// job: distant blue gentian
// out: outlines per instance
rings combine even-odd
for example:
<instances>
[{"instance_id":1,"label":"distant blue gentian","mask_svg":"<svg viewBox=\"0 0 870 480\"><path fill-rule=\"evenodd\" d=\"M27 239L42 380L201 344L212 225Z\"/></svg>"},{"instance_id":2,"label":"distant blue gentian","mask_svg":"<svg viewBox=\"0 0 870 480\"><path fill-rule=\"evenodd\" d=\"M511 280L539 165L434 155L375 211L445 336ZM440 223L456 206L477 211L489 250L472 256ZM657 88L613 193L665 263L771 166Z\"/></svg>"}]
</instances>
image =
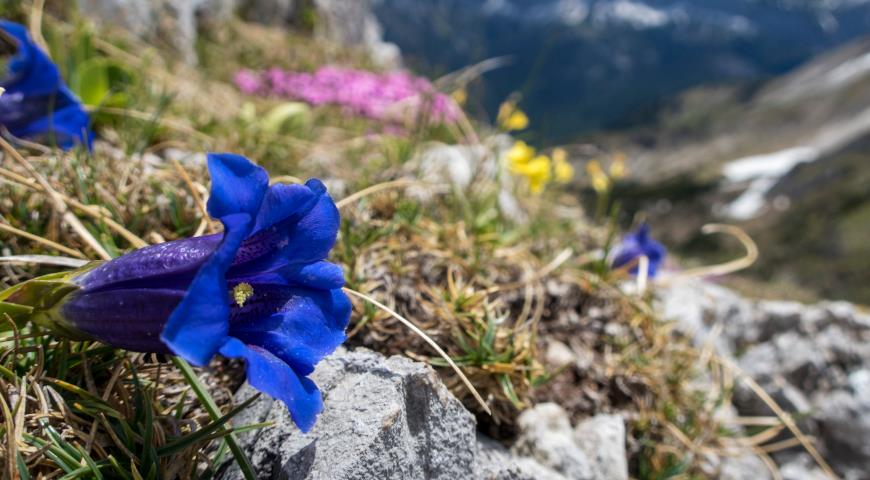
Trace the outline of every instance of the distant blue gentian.
<instances>
[{"instance_id":1,"label":"distant blue gentian","mask_svg":"<svg viewBox=\"0 0 870 480\"><path fill-rule=\"evenodd\" d=\"M196 365L205 366L215 354L246 360L248 380L252 386L284 402L301 431L309 431L322 407L320 391L308 377L317 363L343 342L352 305L342 290L344 276L340 266L324 261L336 240L340 214L321 181L312 178L304 185L268 185L268 173L243 157L229 154L209 154L207 163L213 181L207 207L210 215L223 223L224 233L174 241L143 248L76 274L63 286L73 289L40 317L34 314L33 322L77 336L97 339L110 345L135 351L173 353Z\"/></svg>"},{"instance_id":2,"label":"distant blue gentian","mask_svg":"<svg viewBox=\"0 0 870 480\"><path fill-rule=\"evenodd\" d=\"M667 253L666 248L660 243L650 237L650 226L644 222L636 231L629 234L624 237L619 245L615 247L612 263L612 268L619 268L633 262L636 263L630 268L629 272L635 275L639 272L637 262L640 256L645 256L649 259L648 275L651 277L655 276Z\"/></svg>"},{"instance_id":3,"label":"distant blue gentian","mask_svg":"<svg viewBox=\"0 0 870 480\"><path fill-rule=\"evenodd\" d=\"M54 143L60 148L67 149L79 144L91 147L93 135L89 128L90 117L80 103L64 84L57 67L46 54L35 44L24 26L0 19L0 30L17 44L17 53L9 59L7 71L0 79L0 86L6 90L0 98L0 123L15 137Z\"/></svg>"}]
</instances>

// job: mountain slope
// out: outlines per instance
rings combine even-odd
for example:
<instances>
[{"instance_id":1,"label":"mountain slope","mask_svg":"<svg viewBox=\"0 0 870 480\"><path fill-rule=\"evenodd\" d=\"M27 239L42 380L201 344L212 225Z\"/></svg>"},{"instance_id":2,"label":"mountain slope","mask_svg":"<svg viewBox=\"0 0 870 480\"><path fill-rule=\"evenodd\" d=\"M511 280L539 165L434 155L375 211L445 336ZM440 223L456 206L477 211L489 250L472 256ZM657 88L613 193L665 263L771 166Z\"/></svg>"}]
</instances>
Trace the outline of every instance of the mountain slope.
<instances>
[{"instance_id":1,"label":"mountain slope","mask_svg":"<svg viewBox=\"0 0 870 480\"><path fill-rule=\"evenodd\" d=\"M698 235L700 225L712 219L741 224L757 240L762 250L758 264L748 273L761 280L775 279L825 296L870 302L870 265L866 264L870 254L865 239L870 237L870 106L870 37L824 54L788 74L756 87L698 88L679 97L648 126L598 138L603 143L627 149L632 159L633 184L624 187L621 193L631 211L644 211L660 226L667 241L690 255L722 246Z\"/></svg>"},{"instance_id":2,"label":"mountain slope","mask_svg":"<svg viewBox=\"0 0 870 480\"><path fill-rule=\"evenodd\" d=\"M784 72L820 52L870 31L870 3L862 0L813 2L797 1L704 0L690 2L670 0L439 0L424 2L411 0L380 0L375 9L388 41L398 44L409 63L433 74L445 73L491 57L510 56L511 64L484 77L478 108L493 113L498 103L514 90L523 93L523 105L531 115L533 132L545 139L564 140L581 132L617 126L644 119L639 113L656 106L661 99L700 84L761 79Z\"/></svg>"}]
</instances>

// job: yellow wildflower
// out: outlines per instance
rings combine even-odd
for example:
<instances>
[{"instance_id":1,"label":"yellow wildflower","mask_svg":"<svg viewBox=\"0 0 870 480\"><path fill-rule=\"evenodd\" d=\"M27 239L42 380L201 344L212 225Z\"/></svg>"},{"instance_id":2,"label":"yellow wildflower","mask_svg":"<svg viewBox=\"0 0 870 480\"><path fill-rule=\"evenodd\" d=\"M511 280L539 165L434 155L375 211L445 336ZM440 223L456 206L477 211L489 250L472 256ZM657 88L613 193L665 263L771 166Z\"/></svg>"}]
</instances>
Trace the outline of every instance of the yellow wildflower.
<instances>
[{"instance_id":1,"label":"yellow wildflower","mask_svg":"<svg viewBox=\"0 0 870 480\"><path fill-rule=\"evenodd\" d=\"M509 131L513 131L522 130L528 127L529 122L529 118L522 110L518 109L516 103L510 100L502 103L499 109L497 120L502 129Z\"/></svg>"},{"instance_id":2,"label":"yellow wildflower","mask_svg":"<svg viewBox=\"0 0 870 480\"><path fill-rule=\"evenodd\" d=\"M610 189L610 179L607 174L606 174L597 160L591 160L586 165L586 170L591 182L593 189L600 193L605 192Z\"/></svg>"},{"instance_id":3,"label":"yellow wildflower","mask_svg":"<svg viewBox=\"0 0 870 480\"><path fill-rule=\"evenodd\" d=\"M571 181L574 175L574 168L567 160L567 152L562 148L556 147L552 153L553 166L555 178L558 183L567 183Z\"/></svg>"},{"instance_id":4,"label":"yellow wildflower","mask_svg":"<svg viewBox=\"0 0 870 480\"><path fill-rule=\"evenodd\" d=\"M522 130L528 128L529 120L526 114L522 110L517 110L508 117L503 126L506 130L511 131Z\"/></svg>"},{"instance_id":5,"label":"yellow wildflower","mask_svg":"<svg viewBox=\"0 0 870 480\"><path fill-rule=\"evenodd\" d=\"M524 142L520 140L515 142L511 148L508 151L506 155L509 167L513 168L517 166L523 165L531 161L535 155L535 149Z\"/></svg>"},{"instance_id":6,"label":"yellow wildflower","mask_svg":"<svg viewBox=\"0 0 870 480\"><path fill-rule=\"evenodd\" d=\"M551 180L551 163L550 158L545 155L539 155L527 162L511 166L511 171L522 176L526 177L529 185L529 189L532 193L537 194L543 191L544 186Z\"/></svg>"},{"instance_id":7,"label":"yellow wildflower","mask_svg":"<svg viewBox=\"0 0 870 480\"><path fill-rule=\"evenodd\" d=\"M627 171L625 164L626 158L626 154L619 152L614 154L612 162L609 169L611 178L617 180L622 178L626 175Z\"/></svg>"}]
</instances>

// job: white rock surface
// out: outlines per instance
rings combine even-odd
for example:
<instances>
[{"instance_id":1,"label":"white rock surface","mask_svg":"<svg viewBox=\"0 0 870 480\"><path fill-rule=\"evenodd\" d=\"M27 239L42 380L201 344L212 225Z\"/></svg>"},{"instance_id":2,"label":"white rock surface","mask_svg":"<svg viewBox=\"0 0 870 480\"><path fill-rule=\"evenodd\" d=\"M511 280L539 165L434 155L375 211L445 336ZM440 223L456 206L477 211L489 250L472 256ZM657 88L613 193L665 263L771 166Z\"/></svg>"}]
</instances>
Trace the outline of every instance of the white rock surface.
<instances>
[{"instance_id":1,"label":"white rock surface","mask_svg":"<svg viewBox=\"0 0 870 480\"><path fill-rule=\"evenodd\" d=\"M626 433L624 419L618 415L601 414L579 423L574 429L574 439L591 461L593 468L593 478L599 479L628 480L628 471L626 451Z\"/></svg>"},{"instance_id":2,"label":"white rock surface","mask_svg":"<svg viewBox=\"0 0 870 480\"><path fill-rule=\"evenodd\" d=\"M323 392L325 408L311 432L303 434L293 425L283 404L264 395L233 421L238 425L273 421L273 427L242 434L239 441L250 457L259 477L265 479L349 480L353 479L404 480L454 480L463 479L508 480L565 479L560 474L542 465L533 457L517 458L501 445L484 437L477 437L475 419L450 393L430 367L403 357L386 358L368 350L349 351L341 349L320 363L312 376ZM235 480L242 478L236 465L228 462L222 479ZM236 395L237 402L243 401L255 393L247 384ZM570 441L571 427L566 425L566 435Z\"/></svg>"},{"instance_id":3,"label":"white rock surface","mask_svg":"<svg viewBox=\"0 0 870 480\"><path fill-rule=\"evenodd\" d=\"M746 299L723 287L702 282L694 281L669 286L660 292L659 309L699 346L709 342L714 332L718 332L713 340L717 353L730 359L744 372L753 378L781 407L794 415L804 433L817 437L819 450L843 478L870 479L870 372L870 315L845 302L823 302L813 305L779 301L754 301ZM791 450L773 455L782 468L784 478L811 478L820 473L812 462L807 463ZM767 416L772 414L768 406L743 383L738 383L733 396L740 415Z\"/></svg>"}]
</instances>

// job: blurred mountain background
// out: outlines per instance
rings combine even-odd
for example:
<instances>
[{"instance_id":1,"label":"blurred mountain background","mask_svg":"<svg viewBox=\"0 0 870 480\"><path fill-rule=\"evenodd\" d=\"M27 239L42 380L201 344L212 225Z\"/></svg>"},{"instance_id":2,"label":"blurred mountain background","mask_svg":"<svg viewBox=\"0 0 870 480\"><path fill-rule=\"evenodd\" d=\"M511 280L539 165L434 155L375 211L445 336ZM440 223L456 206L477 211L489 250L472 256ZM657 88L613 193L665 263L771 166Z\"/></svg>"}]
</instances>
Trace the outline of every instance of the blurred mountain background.
<instances>
[{"instance_id":1,"label":"blurred mountain background","mask_svg":"<svg viewBox=\"0 0 870 480\"><path fill-rule=\"evenodd\" d=\"M760 259L734 285L757 295L788 296L804 300L825 297L870 303L870 138L870 2L863 0L636 0L378 0L373 8L388 41L399 45L405 64L436 77L491 58L503 57L505 65L484 74L469 86L469 110L481 117L493 117L501 101L516 93L532 121L529 129L520 136L539 145L570 144L576 160L589 152L618 151L628 154L631 176L616 189L626 223L639 216L650 219L658 236L685 257L706 263L737 255L736 245L700 234L700 226L711 221L735 223L746 229L762 249Z\"/></svg>"},{"instance_id":2,"label":"blurred mountain background","mask_svg":"<svg viewBox=\"0 0 870 480\"><path fill-rule=\"evenodd\" d=\"M479 105L492 113L507 95L518 91L529 114L537 120L531 127L540 138L564 141L588 130L621 127L646 120L669 97L697 84L761 80L784 73L823 51L870 32L870 3L864 1L680 0L437 0L422 2L411 0L379 0L374 9L384 29L385 39L398 44L408 64L431 75L443 74L493 57L508 56L509 65L483 78Z\"/></svg>"}]
</instances>

